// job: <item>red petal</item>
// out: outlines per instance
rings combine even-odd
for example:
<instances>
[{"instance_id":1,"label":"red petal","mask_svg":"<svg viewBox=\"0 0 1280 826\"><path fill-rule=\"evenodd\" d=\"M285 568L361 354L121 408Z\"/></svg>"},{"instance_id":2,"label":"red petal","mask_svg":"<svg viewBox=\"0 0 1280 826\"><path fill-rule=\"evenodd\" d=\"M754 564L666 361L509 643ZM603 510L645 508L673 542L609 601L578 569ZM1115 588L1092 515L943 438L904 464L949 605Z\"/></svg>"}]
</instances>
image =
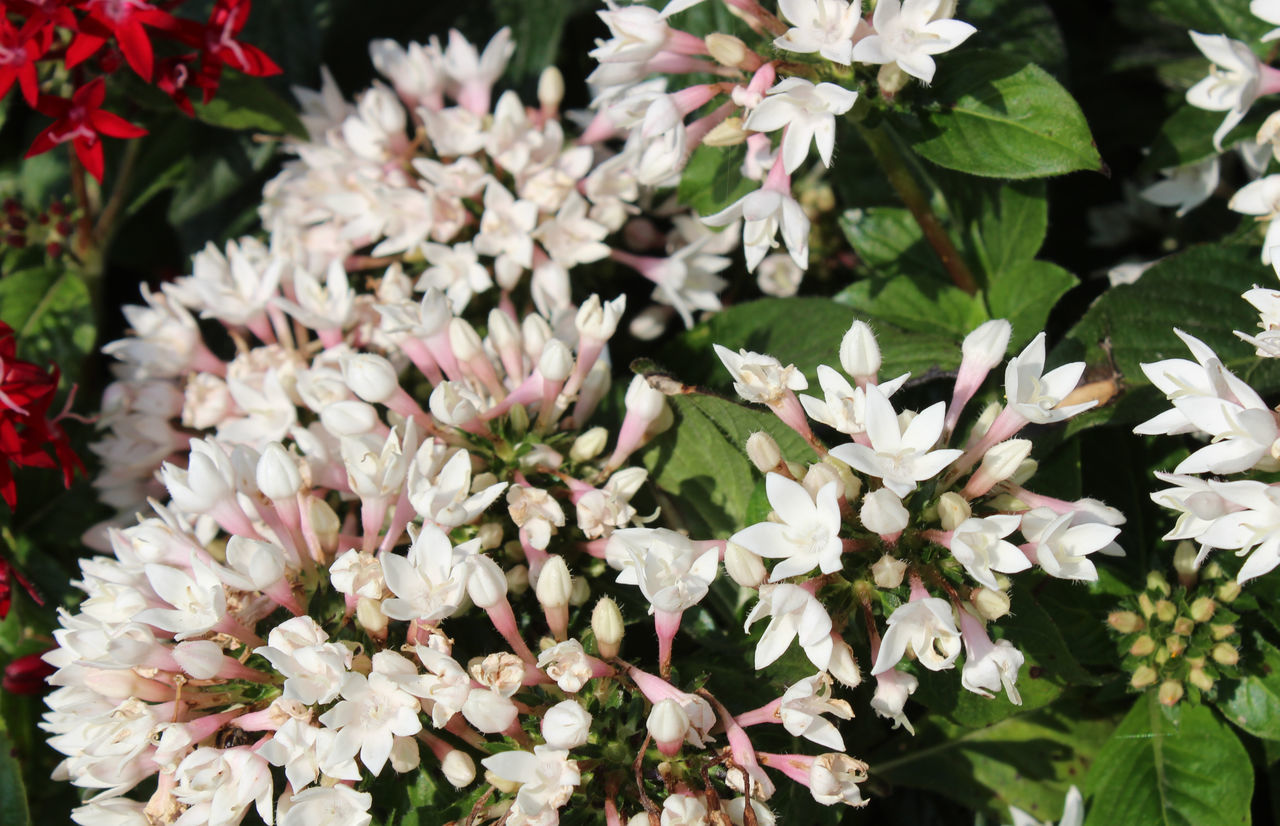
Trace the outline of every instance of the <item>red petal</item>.
<instances>
[{"instance_id":1,"label":"red petal","mask_svg":"<svg viewBox=\"0 0 1280 826\"><path fill-rule=\"evenodd\" d=\"M24 157L29 158L49 151L55 148L58 144L50 137L56 124L51 124L36 137L28 151Z\"/></svg>"},{"instance_id":2,"label":"red petal","mask_svg":"<svg viewBox=\"0 0 1280 826\"><path fill-rule=\"evenodd\" d=\"M141 77L148 82L152 80L154 59L152 45L142 25L135 18L124 22L116 28L116 36L122 52L132 69Z\"/></svg>"},{"instance_id":3,"label":"red petal","mask_svg":"<svg viewBox=\"0 0 1280 826\"><path fill-rule=\"evenodd\" d=\"M89 115L88 121L97 133L113 137L122 138L135 138L148 134L146 130L131 123L117 115L105 110L96 110Z\"/></svg>"},{"instance_id":4,"label":"red petal","mask_svg":"<svg viewBox=\"0 0 1280 826\"><path fill-rule=\"evenodd\" d=\"M90 109L96 109L100 108L105 99L105 78L98 77L77 89L72 95L72 102Z\"/></svg>"},{"instance_id":5,"label":"red petal","mask_svg":"<svg viewBox=\"0 0 1280 826\"><path fill-rule=\"evenodd\" d=\"M18 70L18 79L23 96L27 103L34 108L39 99L38 75L35 66L29 63Z\"/></svg>"},{"instance_id":6,"label":"red petal","mask_svg":"<svg viewBox=\"0 0 1280 826\"><path fill-rule=\"evenodd\" d=\"M66 55L66 64L68 68L73 68L96 53L102 45L106 42L106 38L93 35L83 32L79 32L67 48Z\"/></svg>"},{"instance_id":7,"label":"red petal","mask_svg":"<svg viewBox=\"0 0 1280 826\"><path fill-rule=\"evenodd\" d=\"M84 168L100 183L102 182L104 166L102 143L100 140L89 141L82 139L77 139L73 141L76 154Z\"/></svg>"}]
</instances>

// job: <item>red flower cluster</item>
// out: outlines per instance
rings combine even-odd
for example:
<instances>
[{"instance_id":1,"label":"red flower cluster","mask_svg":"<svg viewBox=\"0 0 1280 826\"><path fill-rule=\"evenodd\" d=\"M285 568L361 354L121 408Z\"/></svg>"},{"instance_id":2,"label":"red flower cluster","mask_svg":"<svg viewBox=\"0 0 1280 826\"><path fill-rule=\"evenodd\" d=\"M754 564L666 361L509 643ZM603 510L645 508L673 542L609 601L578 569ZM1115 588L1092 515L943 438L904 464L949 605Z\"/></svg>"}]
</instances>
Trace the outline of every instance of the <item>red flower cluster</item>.
<instances>
[{"instance_id":1,"label":"red flower cluster","mask_svg":"<svg viewBox=\"0 0 1280 826\"><path fill-rule=\"evenodd\" d=\"M6 323L0 321L0 495L11 509L16 506L16 487L11 467L61 468L65 485L69 486L76 470L84 471L83 464L71 447L68 436L58 422L64 417L66 410L51 418L49 410L57 390L60 373L55 365L51 373L30 362L17 359L14 332Z\"/></svg>"},{"instance_id":2,"label":"red flower cluster","mask_svg":"<svg viewBox=\"0 0 1280 826\"><path fill-rule=\"evenodd\" d=\"M198 88L206 104L216 95L224 66L255 76L277 75L281 70L262 50L237 40L250 14L251 0L217 0L207 22L178 17L171 12L182 0L0 0L0 99L17 84L29 106L56 120L36 138L26 157L40 154L70 140L85 170L101 181L103 166L101 136L134 138L147 132L102 108L106 88L102 75L81 83L70 98L40 92L37 64L44 59L60 61L82 79L90 58L98 56L97 69L109 75L126 63L140 78L166 92L187 115L194 114L187 89ZM177 54L156 59L155 37L175 45Z\"/></svg>"}]
</instances>

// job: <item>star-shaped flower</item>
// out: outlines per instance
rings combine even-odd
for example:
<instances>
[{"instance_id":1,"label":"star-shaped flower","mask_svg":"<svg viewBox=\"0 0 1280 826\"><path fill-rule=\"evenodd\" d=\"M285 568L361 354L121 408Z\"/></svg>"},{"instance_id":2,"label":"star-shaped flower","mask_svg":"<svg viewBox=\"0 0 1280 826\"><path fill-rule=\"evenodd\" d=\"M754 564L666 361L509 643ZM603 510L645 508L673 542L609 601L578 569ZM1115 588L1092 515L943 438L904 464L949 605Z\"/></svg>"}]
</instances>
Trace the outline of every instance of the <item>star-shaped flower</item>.
<instances>
[{"instance_id":1,"label":"star-shaped flower","mask_svg":"<svg viewBox=\"0 0 1280 826\"><path fill-rule=\"evenodd\" d=\"M939 402L920 413L903 429L891 404L877 386L868 384L866 388L866 430L871 446L854 443L839 446L831 450L831 455L859 471L882 479L885 486L900 497L904 497L916 488L918 482L932 478L963 453L959 449L933 450L942 432L945 414L945 403Z\"/></svg>"}]
</instances>

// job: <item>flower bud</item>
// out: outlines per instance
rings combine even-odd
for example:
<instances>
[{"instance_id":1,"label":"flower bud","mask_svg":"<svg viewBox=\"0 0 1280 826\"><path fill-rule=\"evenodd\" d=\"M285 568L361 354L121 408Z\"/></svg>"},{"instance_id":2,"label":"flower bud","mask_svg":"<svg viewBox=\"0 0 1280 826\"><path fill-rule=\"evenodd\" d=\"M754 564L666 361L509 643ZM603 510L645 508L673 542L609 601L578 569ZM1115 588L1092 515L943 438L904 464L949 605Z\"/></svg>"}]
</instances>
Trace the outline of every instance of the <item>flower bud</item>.
<instances>
[{"instance_id":1,"label":"flower bud","mask_svg":"<svg viewBox=\"0 0 1280 826\"><path fill-rule=\"evenodd\" d=\"M871 567L874 582L878 587L886 589L898 588L901 584L908 564L886 553L875 563Z\"/></svg>"},{"instance_id":2,"label":"flower bud","mask_svg":"<svg viewBox=\"0 0 1280 826\"><path fill-rule=\"evenodd\" d=\"M568 378L574 367L574 357L568 346L558 339L552 338L546 342L539 357L538 368L544 379L553 382L561 382Z\"/></svg>"},{"instance_id":3,"label":"flower bud","mask_svg":"<svg viewBox=\"0 0 1280 826\"><path fill-rule=\"evenodd\" d=\"M1006 480L1015 473L1020 464L1029 456L1032 445L1031 441L1023 439L1009 439L990 448L983 457L979 471L993 484Z\"/></svg>"},{"instance_id":4,"label":"flower bud","mask_svg":"<svg viewBox=\"0 0 1280 826\"><path fill-rule=\"evenodd\" d=\"M669 698L662 700L655 704L646 721L647 729L661 752L669 757L678 755L690 723L690 719L679 703Z\"/></svg>"},{"instance_id":5,"label":"flower bud","mask_svg":"<svg viewBox=\"0 0 1280 826\"><path fill-rule=\"evenodd\" d=\"M456 788L461 789L474 781L476 774L475 764L471 757L461 750L455 749L447 754L441 762L442 773L447 781Z\"/></svg>"},{"instance_id":6,"label":"flower bud","mask_svg":"<svg viewBox=\"0 0 1280 826\"><path fill-rule=\"evenodd\" d=\"M322 549L328 553L332 552L336 549L341 523L339 518L332 508L322 499L311 498L308 504L307 518L311 529Z\"/></svg>"},{"instance_id":7,"label":"flower bud","mask_svg":"<svg viewBox=\"0 0 1280 826\"><path fill-rule=\"evenodd\" d=\"M776 441L768 432L758 431L751 434L746 443L746 450L748 457L752 463L760 472L765 473L775 470L782 460L781 451Z\"/></svg>"},{"instance_id":8,"label":"flower bud","mask_svg":"<svg viewBox=\"0 0 1280 826\"><path fill-rule=\"evenodd\" d=\"M1171 592L1171 587L1166 577L1160 571L1152 571L1148 573L1146 584L1146 591L1158 591L1163 597L1168 597Z\"/></svg>"},{"instance_id":9,"label":"flower bud","mask_svg":"<svg viewBox=\"0 0 1280 826\"><path fill-rule=\"evenodd\" d=\"M1011 606L1010 597L1004 591L992 589L980 586L971 592L970 597L971 602L977 610L980 616L989 621L994 621L1008 614Z\"/></svg>"},{"instance_id":10,"label":"flower bud","mask_svg":"<svg viewBox=\"0 0 1280 826\"><path fill-rule=\"evenodd\" d=\"M728 68L743 68L743 63L750 53L748 48L742 40L732 35L719 32L714 32L707 35L704 39L708 53L715 61Z\"/></svg>"},{"instance_id":11,"label":"flower bud","mask_svg":"<svg viewBox=\"0 0 1280 826\"><path fill-rule=\"evenodd\" d=\"M718 147L736 146L744 142L752 134L744 129L741 117L733 116L725 119L710 130L703 139L703 144Z\"/></svg>"},{"instance_id":12,"label":"flower bud","mask_svg":"<svg viewBox=\"0 0 1280 826\"><path fill-rule=\"evenodd\" d=\"M1118 611L1108 614L1108 622L1113 629L1123 634L1133 633L1144 629L1146 624L1142 617L1135 613L1130 611Z\"/></svg>"},{"instance_id":13,"label":"flower bud","mask_svg":"<svg viewBox=\"0 0 1280 826\"><path fill-rule=\"evenodd\" d=\"M324 407L320 412L320 420L325 429L335 436L359 436L373 432L380 423L375 408L363 401L347 400L332 403Z\"/></svg>"},{"instance_id":14,"label":"flower bud","mask_svg":"<svg viewBox=\"0 0 1280 826\"><path fill-rule=\"evenodd\" d=\"M1164 647L1168 650L1171 657L1177 657L1182 655L1186 648L1186 641L1184 637L1174 634L1166 638Z\"/></svg>"},{"instance_id":15,"label":"flower bud","mask_svg":"<svg viewBox=\"0 0 1280 826\"><path fill-rule=\"evenodd\" d=\"M1193 667L1189 672L1188 677L1188 682L1203 692L1207 692L1212 690L1215 682L1213 678L1205 671L1201 668L1197 668Z\"/></svg>"},{"instance_id":16,"label":"flower bud","mask_svg":"<svg viewBox=\"0 0 1280 826\"><path fill-rule=\"evenodd\" d=\"M507 581L508 589L509 593L517 596L521 595L527 591L530 585L530 580L528 567L522 563L505 570L504 574Z\"/></svg>"},{"instance_id":17,"label":"flower bud","mask_svg":"<svg viewBox=\"0 0 1280 826\"><path fill-rule=\"evenodd\" d=\"M971 517L972 513L971 508L966 500L957 493L949 490L939 498L937 505L938 518L944 531L954 531L958 525Z\"/></svg>"},{"instance_id":18,"label":"flower bud","mask_svg":"<svg viewBox=\"0 0 1280 826\"><path fill-rule=\"evenodd\" d=\"M1141 690L1152 685L1158 680L1159 676L1155 669L1148 665L1144 665L1135 670L1131 678L1130 683L1133 688Z\"/></svg>"},{"instance_id":19,"label":"flower bud","mask_svg":"<svg viewBox=\"0 0 1280 826\"><path fill-rule=\"evenodd\" d=\"M1156 644L1153 638L1148 635L1144 634L1133 642L1129 649L1129 654L1138 657L1146 657L1153 653L1156 649Z\"/></svg>"},{"instance_id":20,"label":"flower bud","mask_svg":"<svg viewBox=\"0 0 1280 826\"><path fill-rule=\"evenodd\" d=\"M540 604L544 607L563 607L568 605L572 586L571 577L563 557L556 555L552 555L543 567L535 585L535 593Z\"/></svg>"},{"instance_id":21,"label":"flower bud","mask_svg":"<svg viewBox=\"0 0 1280 826\"><path fill-rule=\"evenodd\" d=\"M839 356L841 364L846 373L857 379L875 381L882 363L880 349L870 326L857 319L843 337L839 350Z\"/></svg>"},{"instance_id":22,"label":"flower bud","mask_svg":"<svg viewBox=\"0 0 1280 826\"><path fill-rule=\"evenodd\" d=\"M747 549L729 540L726 545L724 563L727 575L742 587L756 589L764 582L768 574L760 557Z\"/></svg>"},{"instance_id":23,"label":"flower bud","mask_svg":"<svg viewBox=\"0 0 1280 826\"><path fill-rule=\"evenodd\" d=\"M990 370L1002 362L1006 353L1012 330L1011 324L1005 319L994 319L984 323L969 333L964 339L962 345L962 360L973 365L975 369Z\"/></svg>"},{"instance_id":24,"label":"flower bud","mask_svg":"<svg viewBox=\"0 0 1280 826\"><path fill-rule=\"evenodd\" d=\"M821 462L810 465L805 474L802 484L811 497L816 497L819 491L828 484L835 483L837 492L843 490L843 484L836 470L830 465Z\"/></svg>"},{"instance_id":25,"label":"flower bud","mask_svg":"<svg viewBox=\"0 0 1280 826\"><path fill-rule=\"evenodd\" d=\"M1181 584L1189 588L1195 585L1198 578L1196 564L1198 553L1193 543L1183 540L1176 546L1173 558L1173 566L1178 575Z\"/></svg>"},{"instance_id":26,"label":"flower bud","mask_svg":"<svg viewBox=\"0 0 1280 826\"><path fill-rule=\"evenodd\" d=\"M536 93L537 100L543 109L550 112L556 111L563 100L565 92L565 82L562 74L556 66L550 65L543 69L539 76Z\"/></svg>"},{"instance_id":27,"label":"flower bud","mask_svg":"<svg viewBox=\"0 0 1280 826\"><path fill-rule=\"evenodd\" d=\"M877 74L877 86L882 97L892 99L909 82L910 78L895 62L883 64Z\"/></svg>"},{"instance_id":28,"label":"flower bud","mask_svg":"<svg viewBox=\"0 0 1280 826\"><path fill-rule=\"evenodd\" d=\"M364 401L372 403L382 403L389 399L400 387L397 374L391 363L383 357L369 352L345 357L341 363L344 380L353 393Z\"/></svg>"},{"instance_id":29,"label":"flower bud","mask_svg":"<svg viewBox=\"0 0 1280 826\"><path fill-rule=\"evenodd\" d=\"M596 641L597 649L601 658L608 659L618 656L624 632L624 620L617 605L610 597L602 597L597 603L592 613L591 626Z\"/></svg>"},{"instance_id":30,"label":"flower bud","mask_svg":"<svg viewBox=\"0 0 1280 826\"><path fill-rule=\"evenodd\" d=\"M1224 640L1236 633L1236 627L1232 624L1214 624L1210 626L1211 635L1215 641L1219 641Z\"/></svg>"},{"instance_id":31,"label":"flower bud","mask_svg":"<svg viewBox=\"0 0 1280 826\"><path fill-rule=\"evenodd\" d=\"M172 650L173 658L186 674L196 679L208 680L217 677L224 664L224 656L221 646L214 642L206 640L187 640L176 645Z\"/></svg>"},{"instance_id":32,"label":"flower bud","mask_svg":"<svg viewBox=\"0 0 1280 826\"><path fill-rule=\"evenodd\" d=\"M833 634L833 647L827 670L835 679L848 688L853 688L859 685L862 680L861 672L850 646L842 639Z\"/></svg>"},{"instance_id":33,"label":"flower bud","mask_svg":"<svg viewBox=\"0 0 1280 826\"><path fill-rule=\"evenodd\" d=\"M471 558L470 570L466 582L467 593L471 600L477 607L487 610L497 606L505 600L509 585L505 574L499 565L490 557L483 555L476 555Z\"/></svg>"},{"instance_id":34,"label":"flower bud","mask_svg":"<svg viewBox=\"0 0 1280 826\"><path fill-rule=\"evenodd\" d=\"M1233 579L1225 582L1218 587L1216 592L1217 599L1222 602L1228 604L1232 603L1240 594L1242 589L1239 583Z\"/></svg>"},{"instance_id":35,"label":"flower bud","mask_svg":"<svg viewBox=\"0 0 1280 826\"><path fill-rule=\"evenodd\" d=\"M1180 682L1173 680L1166 680L1160 687L1158 691L1158 699L1160 703L1166 706L1172 706L1177 704L1181 700L1184 695L1184 690L1183 686Z\"/></svg>"},{"instance_id":36,"label":"flower bud","mask_svg":"<svg viewBox=\"0 0 1280 826\"><path fill-rule=\"evenodd\" d=\"M575 318L575 326L581 337L603 342L610 339L614 334L625 309L625 294L611 301L602 303L598 295L592 294L579 309Z\"/></svg>"},{"instance_id":37,"label":"flower bud","mask_svg":"<svg viewBox=\"0 0 1280 826\"><path fill-rule=\"evenodd\" d=\"M302 487L302 479L297 463L285 448L278 441L267 445L257 463L255 477L257 487L267 498L273 501L292 500Z\"/></svg>"},{"instance_id":38,"label":"flower bud","mask_svg":"<svg viewBox=\"0 0 1280 826\"><path fill-rule=\"evenodd\" d=\"M1221 665L1228 666L1233 666L1237 664L1239 660L1239 652L1235 647L1225 642L1220 642L1211 650L1211 655L1215 662Z\"/></svg>"},{"instance_id":39,"label":"flower bud","mask_svg":"<svg viewBox=\"0 0 1280 826\"><path fill-rule=\"evenodd\" d=\"M1170 652L1168 648L1164 646L1160 646L1156 651L1154 657L1155 662L1159 665L1164 665L1170 658Z\"/></svg>"},{"instance_id":40,"label":"flower bud","mask_svg":"<svg viewBox=\"0 0 1280 826\"><path fill-rule=\"evenodd\" d=\"M1176 605L1167 599L1160 599L1155 604L1155 611L1158 621L1166 623L1171 622L1175 619L1177 612Z\"/></svg>"},{"instance_id":41,"label":"flower bud","mask_svg":"<svg viewBox=\"0 0 1280 826\"><path fill-rule=\"evenodd\" d=\"M484 354L483 343L473 326L465 320L460 318L452 318L449 324L448 333L449 344L454 356L459 362L466 363L476 357Z\"/></svg>"},{"instance_id":42,"label":"flower bud","mask_svg":"<svg viewBox=\"0 0 1280 826\"><path fill-rule=\"evenodd\" d=\"M576 607L586 604L590 597L590 585L585 577L579 576L571 578L571 587L569 599L569 605Z\"/></svg>"},{"instance_id":43,"label":"flower bud","mask_svg":"<svg viewBox=\"0 0 1280 826\"><path fill-rule=\"evenodd\" d=\"M569 454L570 460L581 463L586 462L599 456L607 444L609 437L609 431L604 427L596 426L579 435L571 447Z\"/></svg>"},{"instance_id":44,"label":"flower bud","mask_svg":"<svg viewBox=\"0 0 1280 826\"><path fill-rule=\"evenodd\" d=\"M651 386L644 376L636 375L632 380L625 395L624 403L628 413L632 413L644 420L649 421L656 420L666 406L665 396Z\"/></svg>"},{"instance_id":45,"label":"flower bud","mask_svg":"<svg viewBox=\"0 0 1280 826\"><path fill-rule=\"evenodd\" d=\"M1217 561L1210 563L1203 568L1202 575L1205 579L1214 580L1225 577L1225 571Z\"/></svg>"},{"instance_id":46,"label":"flower bud","mask_svg":"<svg viewBox=\"0 0 1280 826\"><path fill-rule=\"evenodd\" d=\"M897 537L908 524L910 517L909 513L895 493L887 488L881 488L866 495L859 511L859 517L865 527L890 541L896 541Z\"/></svg>"},{"instance_id":47,"label":"flower bud","mask_svg":"<svg viewBox=\"0 0 1280 826\"><path fill-rule=\"evenodd\" d=\"M502 545L504 536L502 525L497 522L486 522L479 526L477 533L477 537L480 541L481 548L485 550L492 550Z\"/></svg>"},{"instance_id":48,"label":"flower bud","mask_svg":"<svg viewBox=\"0 0 1280 826\"><path fill-rule=\"evenodd\" d=\"M575 700L565 700L553 706L545 712L541 724L541 732L547 745L553 748L567 750L579 747L587 742L592 721L592 715Z\"/></svg>"},{"instance_id":49,"label":"flower bud","mask_svg":"<svg viewBox=\"0 0 1280 826\"><path fill-rule=\"evenodd\" d=\"M364 597L360 597L357 603L356 612L357 623L372 637L379 640L385 639L389 622L388 617L382 612L379 600Z\"/></svg>"},{"instance_id":50,"label":"flower bud","mask_svg":"<svg viewBox=\"0 0 1280 826\"><path fill-rule=\"evenodd\" d=\"M1149 596L1145 593L1140 593L1138 597L1139 606L1143 616L1148 619L1155 613L1155 607L1153 602Z\"/></svg>"},{"instance_id":51,"label":"flower bud","mask_svg":"<svg viewBox=\"0 0 1280 826\"><path fill-rule=\"evenodd\" d=\"M1173 625L1173 633L1184 636L1190 636L1196 624L1192 618L1184 616L1180 616L1175 621Z\"/></svg>"}]
</instances>

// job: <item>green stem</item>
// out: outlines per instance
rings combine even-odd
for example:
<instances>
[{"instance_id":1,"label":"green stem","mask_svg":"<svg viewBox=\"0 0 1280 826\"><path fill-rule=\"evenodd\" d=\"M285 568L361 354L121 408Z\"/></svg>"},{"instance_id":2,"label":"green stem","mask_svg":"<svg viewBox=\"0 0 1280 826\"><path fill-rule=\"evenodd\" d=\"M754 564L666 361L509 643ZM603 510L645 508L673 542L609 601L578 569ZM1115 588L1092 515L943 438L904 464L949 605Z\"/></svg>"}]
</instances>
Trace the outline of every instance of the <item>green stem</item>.
<instances>
[{"instance_id":1,"label":"green stem","mask_svg":"<svg viewBox=\"0 0 1280 826\"><path fill-rule=\"evenodd\" d=\"M928 197L914 177L904 158L887 133L880 129L857 124L859 133L868 145L892 186L921 229L926 240L934 250L956 287L971 295L976 294L979 287L973 275L930 206Z\"/></svg>"},{"instance_id":2,"label":"green stem","mask_svg":"<svg viewBox=\"0 0 1280 826\"><path fill-rule=\"evenodd\" d=\"M119 170L115 176L111 195L98 217L93 230L94 241L100 246L105 248L115 227L114 225L119 214L124 207L132 176L141 152L141 140L132 140L127 145Z\"/></svg>"}]
</instances>

